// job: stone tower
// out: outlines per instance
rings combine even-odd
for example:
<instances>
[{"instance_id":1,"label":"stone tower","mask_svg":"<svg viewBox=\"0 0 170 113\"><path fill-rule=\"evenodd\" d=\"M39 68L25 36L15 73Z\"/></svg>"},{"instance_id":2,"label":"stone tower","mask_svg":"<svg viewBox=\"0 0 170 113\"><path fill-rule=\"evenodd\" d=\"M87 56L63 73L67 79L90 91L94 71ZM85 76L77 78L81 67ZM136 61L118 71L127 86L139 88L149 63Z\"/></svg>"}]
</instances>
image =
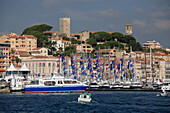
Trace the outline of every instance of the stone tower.
<instances>
[{"instance_id":1,"label":"stone tower","mask_svg":"<svg viewBox=\"0 0 170 113\"><path fill-rule=\"evenodd\" d=\"M63 35L67 35L65 36L70 37L70 18L64 17L65 18L60 18L60 33Z\"/></svg>"},{"instance_id":2,"label":"stone tower","mask_svg":"<svg viewBox=\"0 0 170 113\"><path fill-rule=\"evenodd\" d=\"M126 24L126 34L124 35L132 35L132 24Z\"/></svg>"}]
</instances>

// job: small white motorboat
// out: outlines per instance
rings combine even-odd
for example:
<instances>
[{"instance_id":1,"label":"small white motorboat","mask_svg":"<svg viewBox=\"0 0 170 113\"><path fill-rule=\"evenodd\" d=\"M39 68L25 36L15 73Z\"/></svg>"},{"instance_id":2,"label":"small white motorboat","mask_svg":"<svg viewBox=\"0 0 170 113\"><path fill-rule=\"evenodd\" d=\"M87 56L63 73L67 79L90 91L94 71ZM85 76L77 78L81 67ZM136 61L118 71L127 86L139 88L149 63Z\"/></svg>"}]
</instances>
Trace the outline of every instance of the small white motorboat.
<instances>
[{"instance_id":1,"label":"small white motorboat","mask_svg":"<svg viewBox=\"0 0 170 113\"><path fill-rule=\"evenodd\" d=\"M155 96L168 96L168 93L166 92L158 94Z\"/></svg>"},{"instance_id":2,"label":"small white motorboat","mask_svg":"<svg viewBox=\"0 0 170 113\"><path fill-rule=\"evenodd\" d=\"M78 102L91 102L92 99L91 98L87 98L86 96L86 98L82 98L81 94L78 98Z\"/></svg>"}]
</instances>

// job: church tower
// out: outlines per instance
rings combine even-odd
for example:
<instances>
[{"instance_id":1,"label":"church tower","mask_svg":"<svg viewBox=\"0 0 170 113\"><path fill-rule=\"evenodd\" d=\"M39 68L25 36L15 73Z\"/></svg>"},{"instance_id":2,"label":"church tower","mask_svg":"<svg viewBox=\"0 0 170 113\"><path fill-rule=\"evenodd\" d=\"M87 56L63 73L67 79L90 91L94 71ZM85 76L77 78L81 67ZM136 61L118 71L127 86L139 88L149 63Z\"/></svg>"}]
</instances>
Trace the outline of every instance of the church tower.
<instances>
[{"instance_id":1,"label":"church tower","mask_svg":"<svg viewBox=\"0 0 170 113\"><path fill-rule=\"evenodd\" d=\"M126 34L124 35L132 35L132 24L126 24L126 29L125 27L126 31Z\"/></svg>"},{"instance_id":2,"label":"church tower","mask_svg":"<svg viewBox=\"0 0 170 113\"><path fill-rule=\"evenodd\" d=\"M60 18L60 33L63 35L67 35L65 36L70 37L70 18L68 17L63 17L65 18Z\"/></svg>"}]
</instances>

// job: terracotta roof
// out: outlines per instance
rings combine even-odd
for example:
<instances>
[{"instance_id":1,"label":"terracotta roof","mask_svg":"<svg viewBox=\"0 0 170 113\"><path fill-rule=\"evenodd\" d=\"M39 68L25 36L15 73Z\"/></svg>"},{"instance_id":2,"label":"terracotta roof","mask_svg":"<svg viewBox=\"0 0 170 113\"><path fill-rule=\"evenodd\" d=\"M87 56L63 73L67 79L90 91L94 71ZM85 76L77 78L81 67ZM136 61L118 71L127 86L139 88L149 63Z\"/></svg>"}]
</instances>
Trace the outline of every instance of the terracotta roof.
<instances>
[{"instance_id":1,"label":"terracotta roof","mask_svg":"<svg viewBox=\"0 0 170 113\"><path fill-rule=\"evenodd\" d=\"M22 54L21 53L20 57L28 57L30 55L28 55L24 54L26 55Z\"/></svg>"},{"instance_id":2,"label":"terracotta roof","mask_svg":"<svg viewBox=\"0 0 170 113\"><path fill-rule=\"evenodd\" d=\"M71 33L74 35L82 35L84 33Z\"/></svg>"},{"instance_id":3,"label":"terracotta roof","mask_svg":"<svg viewBox=\"0 0 170 113\"><path fill-rule=\"evenodd\" d=\"M66 40L62 40L62 42L72 42L67 40Z\"/></svg>"},{"instance_id":4,"label":"terracotta roof","mask_svg":"<svg viewBox=\"0 0 170 113\"><path fill-rule=\"evenodd\" d=\"M103 31L90 31L88 32L93 33L101 32ZM105 32L111 34L115 32Z\"/></svg>"},{"instance_id":5,"label":"terracotta roof","mask_svg":"<svg viewBox=\"0 0 170 113\"><path fill-rule=\"evenodd\" d=\"M59 39L53 38L50 40L61 40Z\"/></svg>"},{"instance_id":6,"label":"terracotta roof","mask_svg":"<svg viewBox=\"0 0 170 113\"><path fill-rule=\"evenodd\" d=\"M33 49L34 50L38 50L43 48L45 47L40 47Z\"/></svg>"},{"instance_id":7,"label":"terracotta roof","mask_svg":"<svg viewBox=\"0 0 170 113\"><path fill-rule=\"evenodd\" d=\"M46 56L31 56L38 59L39 58L50 58Z\"/></svg>"},{"instance_id":8,"label":"terracotta roof","mask_svg":"<svg viewBox=\"0 0 170 113\"><path fill-rule=\"evenodd\" d=\"M24 37L35 38L37 38L32 35L23 35Z\"/></svg>"},{"instance_id":9,"label":"terracotta roof","mask_svg":"<svg viewBox=\"0 0 170 113\"><path fill-rule=\"evenodd\" d=\"M21 65L15 65L16 68L21 68Z\"/></svg>"},{"instance_id":10,"label":"terracotta roof","mask_svg":"<svg viewBox=\"0 0 170 113\"><path fill-rule=\"evenodd\" d=\"M144 52L134 51L134 53L138 54L142 54Z\"/></svg>"},{"instance_id":11,"label":"terracotta roof","mask_svg":"<svg viewBox=\"0 0 170 113\"><path fill-rule=\"evenodd\" d=\"M46 32L42 32L45 33L55 33L59 31L48 31Z\"/></svg>"}]
</instances>

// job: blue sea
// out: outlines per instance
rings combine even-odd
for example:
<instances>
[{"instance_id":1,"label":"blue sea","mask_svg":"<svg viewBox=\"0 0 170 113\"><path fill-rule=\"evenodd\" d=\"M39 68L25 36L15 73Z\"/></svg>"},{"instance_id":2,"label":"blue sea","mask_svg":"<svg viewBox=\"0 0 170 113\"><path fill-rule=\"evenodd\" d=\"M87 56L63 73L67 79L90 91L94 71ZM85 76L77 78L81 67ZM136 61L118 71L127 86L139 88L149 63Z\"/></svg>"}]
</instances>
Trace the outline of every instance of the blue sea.
<instances>
[{"instance_id":1,"label":"blue sea","mask_svg":"<svg viewBox=\"0 0 170 113\"><path fill-rule=\"evenodd\" d=\"M170 113L170 96L164 97L158 97L155 95L161 92L156 92L126 91L91 91L92 97L92 102L90 103L78 103L77 100L80 93L59 93L37 94L31 94L17 93L13 94L9 93L0 93L0 113L70 113L122 113Z\"/></svg>"}]
</instances>

